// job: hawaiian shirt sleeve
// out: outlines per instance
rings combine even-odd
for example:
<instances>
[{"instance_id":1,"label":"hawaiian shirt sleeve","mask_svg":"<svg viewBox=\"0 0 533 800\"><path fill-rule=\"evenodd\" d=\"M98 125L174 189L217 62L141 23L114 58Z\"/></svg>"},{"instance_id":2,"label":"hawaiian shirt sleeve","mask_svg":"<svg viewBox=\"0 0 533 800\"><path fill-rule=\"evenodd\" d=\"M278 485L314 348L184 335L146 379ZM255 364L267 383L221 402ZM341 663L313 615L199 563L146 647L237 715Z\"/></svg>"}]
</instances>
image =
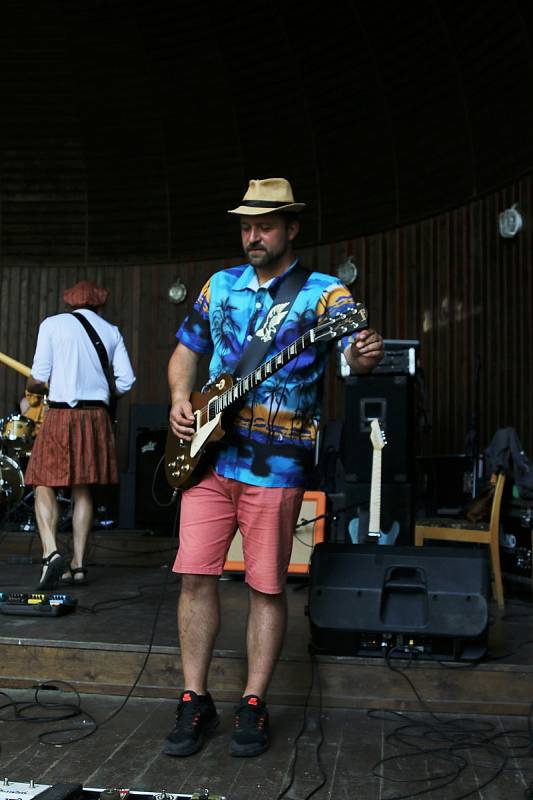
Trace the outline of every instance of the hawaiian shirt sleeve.
<instances>
[{"instance_id":1,"label":"hawaiian shirt sleeve","mask_svg":"<svg viewBox=\"0 0 533 800\"><path fill-rule=\"evenodd\" d=\"M333 317L338 314L347 312L355 309L355 301L348 288L341 283L337 283L325 290L320 298L317 309L318 325L326 317ZM354 342L357 336L357 332L347 336L343 337L341 341L343 350L349 345Z\"/></svg>"},{"instance_id":2,"label":"hawaiian shirt sleeve","mask_svg":"<svg viewBox=\"0 0 533 800\"><path fill-rule=\"evenodd\" d=\"M194 352L201 354L210 354L213 350L213 344L211 336L209 312L211 289L211 282L209 279L202 289L195 303L192 311L185 319L176 333L176 338L182 343Z\"/></svg>"}]
</instances>

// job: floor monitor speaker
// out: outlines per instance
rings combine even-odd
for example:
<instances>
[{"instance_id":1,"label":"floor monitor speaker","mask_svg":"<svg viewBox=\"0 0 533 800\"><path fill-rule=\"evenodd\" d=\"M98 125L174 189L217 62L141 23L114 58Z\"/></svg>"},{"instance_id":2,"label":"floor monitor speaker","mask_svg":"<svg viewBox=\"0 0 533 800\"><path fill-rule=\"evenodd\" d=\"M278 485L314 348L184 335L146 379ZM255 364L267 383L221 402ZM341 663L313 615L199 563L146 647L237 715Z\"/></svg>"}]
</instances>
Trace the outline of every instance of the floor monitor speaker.
<instances>
[{"instance_id":1,"label":"floor monitor speaker","mask_svg":"<svg viewBox=\"0 0 533 800\"><path fill-rule=\"evenodd\" d=\"M324 543L315 547L311 563L308 615L310 620L312 643L316 651L335 655L368 656L412 656L458 660L478 660L485 654L488 627L490 581L488 560L485 553L476 549L457 547L410 547L367 545L343 545Z\"/></svg>"}]
</instances>

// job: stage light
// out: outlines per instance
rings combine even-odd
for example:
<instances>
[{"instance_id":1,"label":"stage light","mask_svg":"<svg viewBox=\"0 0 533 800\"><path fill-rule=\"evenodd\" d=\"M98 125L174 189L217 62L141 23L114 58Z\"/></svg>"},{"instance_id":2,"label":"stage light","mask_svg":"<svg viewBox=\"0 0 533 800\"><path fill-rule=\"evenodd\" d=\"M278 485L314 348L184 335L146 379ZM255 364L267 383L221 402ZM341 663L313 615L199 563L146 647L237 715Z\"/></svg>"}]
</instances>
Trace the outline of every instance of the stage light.
<instances>
[{"instance_id":1,"label":"stage light","mask_svg":"<svg viewBox=\"0 0 533 800\"><path fill-rule=\"evenodd\" d=\"M171 286L168 291L168 297L171 302L178 304L182 302L186 299L187 295L187 290L185 285L178 277L175 282Z\"/></svg>"},{"instance_id":2,"label":"stage light","mask_svg":"<svg viewBox=\"0 0 533 800\"><path fill-rule=\"evenodd\" d=\"M337 266L336 271L337 277L347 286L355 282L358 276L358 269L353 260L353 256L349 256L344 262Z\"/></svg>"},{"instance_id":3,"label":"stage light","mask_svg":"<svg viewBox=\"0 0 533 800\"><path fill-rule=\"evenodd\" d=\"M512 207L505 210L499 215L499 229L500 235L504 238L512 238L523 228L523 217L517 209L517 202Z\"/></svg>"}]
</instances>

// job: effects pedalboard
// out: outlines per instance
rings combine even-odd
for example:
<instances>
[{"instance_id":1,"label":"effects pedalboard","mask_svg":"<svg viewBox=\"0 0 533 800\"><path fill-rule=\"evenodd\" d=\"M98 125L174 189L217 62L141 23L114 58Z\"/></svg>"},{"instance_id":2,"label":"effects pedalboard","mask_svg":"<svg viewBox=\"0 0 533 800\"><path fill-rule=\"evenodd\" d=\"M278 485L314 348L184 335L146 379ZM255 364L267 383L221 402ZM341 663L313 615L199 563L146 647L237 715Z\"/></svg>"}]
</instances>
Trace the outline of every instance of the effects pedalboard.
<instances>
[{"instance_id":1,"label":"effects pedalboard","mask_svg":"<svg viewBox=\"0 0 533 800\"><path fill-rule=\"evenodd\" d=\"M103 789L91 788L84 788L81 784L71 783L60 783L52 785L37 784L32 780L28 783L11 781L5 778L0 782L0 800L63 800L228 800L230 799L220 795L211 794L208 789L201 789L192 794L178 794L165 791L156 792L142 791L135 791L123 788L107 788Z\"/></svg>"},{"instance_id":2,"label":"effects pedalboard","mask_svg":"<svg viewBox=\"0 0 533 800\"><path fill-rule=\"evenodd\" d=\"M0 613L14 615L51 616L60 616L75 610L77 604L77 600L66 594L56 593L40 593L8 592L0 591Z\"/></svg>"}]
</instances>

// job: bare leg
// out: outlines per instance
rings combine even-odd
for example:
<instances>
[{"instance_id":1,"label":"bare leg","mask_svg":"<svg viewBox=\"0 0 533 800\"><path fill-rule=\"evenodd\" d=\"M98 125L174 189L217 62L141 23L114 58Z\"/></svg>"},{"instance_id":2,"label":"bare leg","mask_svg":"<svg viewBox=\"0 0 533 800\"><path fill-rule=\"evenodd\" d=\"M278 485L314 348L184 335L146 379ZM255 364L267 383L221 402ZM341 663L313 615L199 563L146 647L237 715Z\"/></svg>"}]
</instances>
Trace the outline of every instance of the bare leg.
<instances>
[{"instance_id":1,"label":"bare leg","mask_svg":"<svg viewBox=\"0 0 533 800\"><path fill-rule=\"evenodd\" d=\"M218 576L204 575L182 574L181 590L178 605L178 626L182 666L184 677L184 689L193 691L199 695L205 695L207 691L207 677L215 639L220 628L220 608L218 590Z\"/></svg>"},{"instance_id":2,"label":"bare leg","mask_svg":"<svg viewBox=\"0 0 533 800\"><path fill-rule=\"evenodd\" d=\"M43 557L47 558L57 547L56 539L59 513L57 501L54 489L50 487L42 486L36 486L34 493L35 502L34 504L36 519L43 550Z\"/></svg>"},{"instance_id":3,"label":"bare leg","mask_svg":"<svg viewBox=\"0 0 533 800\"><path fill-rule=\"evenodd\" d=\"M270 595L259 592L249 587L249 613L247 631L248 676L247 683L243 696L253 694L264 699L269 684L280 652L286 630L287 610L286 593Z\"/></svg>"},{"instance_id":4,"label":"bare leg","mask_svg":"<svg viewBox=\"0 0 533 800\"><path fill-rule=\"evenodd\" d=\"M73 511L72 523L73 531L73 555L71 563L72 568L82 567L84 562L84 555L89 534L92 526L93 514L93 504L91 491L89 486L83 485L76 485L71 488L74 506Z\"/></svg>"}]
</instances>

